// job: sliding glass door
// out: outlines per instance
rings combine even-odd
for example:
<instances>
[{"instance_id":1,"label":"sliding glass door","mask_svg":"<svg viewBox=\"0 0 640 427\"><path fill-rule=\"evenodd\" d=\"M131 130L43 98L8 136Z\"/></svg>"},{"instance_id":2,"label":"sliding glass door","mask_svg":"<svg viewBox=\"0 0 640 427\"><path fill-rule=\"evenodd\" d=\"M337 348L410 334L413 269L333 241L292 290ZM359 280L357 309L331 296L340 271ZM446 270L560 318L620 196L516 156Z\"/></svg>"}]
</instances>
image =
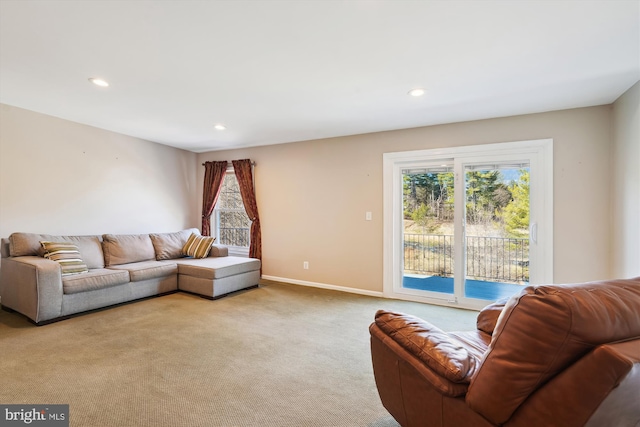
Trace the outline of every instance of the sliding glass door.
<instances>
[{"instance_id":1,"label":"sliding glass door","mask_svg":"<svg viewBox=\"0 0 640 427\"><path fill-rule=\"evenodd\" d=\"M455 239L454 214L455 210L453 159L440 159L436 162L429 161L401 170L403 191L402 211L402 246L403 250L402 257L403 266L402 287L407 290L421 291L433 298L441 298L454 301Z\"/></svg>"},{"instance_id":2,"label":"sliding glass door","mask_svg":"<svg viewBox=\"0 0 640 427\"><path fill-rule=\"evenodd\" d=\"M552 189L550 173L550 142L534 144L528 142L403 153L385 154L385 295L397 298L420 300L476 308L518 292L529 283L551 282L552 248ZM540 240L539 230L545 230Z\"/></svg>"},{"instance_id":3,"label":"sliding glass door","mask_svg":"<svg viewBox=\"0 0 640 427\"><path fill-rule=\"evenodd\" d=\"M522 287L529 284L530 210L529 184L530 168L528 161L524 159L521 164L464 165L465 211L465 219L463 248L465 252L463 284L465 297L492 301L507 297L520 291Z\"/></svg>"}]
</instances>

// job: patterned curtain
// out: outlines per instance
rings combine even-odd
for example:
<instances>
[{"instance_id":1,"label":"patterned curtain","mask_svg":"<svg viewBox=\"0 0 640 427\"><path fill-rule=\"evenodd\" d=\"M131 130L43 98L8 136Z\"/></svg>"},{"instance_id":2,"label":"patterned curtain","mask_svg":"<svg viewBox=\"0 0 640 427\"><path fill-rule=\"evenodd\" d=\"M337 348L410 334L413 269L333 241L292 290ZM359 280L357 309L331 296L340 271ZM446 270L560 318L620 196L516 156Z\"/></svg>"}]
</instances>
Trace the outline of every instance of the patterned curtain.
<instances>
[{"instance_id":1,"label":"patterned curtain","mask_svg":"<svg viewBox=\"0 0 640 427\"><path fill-rule=\"evenodd\" d=\"M262 259L261 236L261 230L253 182L251 162L248 158L242 160L236 160L232 161L234 171L236 176L247 215L252 222L251 226L250 235L250 240L249 257Z\"/></svg>"},{"instance_id":2,"label":"patterned curtain","mask_svg":"<svg viewBox=\"0 0 640 427\"><path fill-rule=\"evenodd\" d=\"M202 236L210 236L211 230L210 218L221 190L221 184L226 173L227 165L228 161L218 161L214 162L204 162L205 170L203 192L202 221Z\"/></svg>"}]
</instances>

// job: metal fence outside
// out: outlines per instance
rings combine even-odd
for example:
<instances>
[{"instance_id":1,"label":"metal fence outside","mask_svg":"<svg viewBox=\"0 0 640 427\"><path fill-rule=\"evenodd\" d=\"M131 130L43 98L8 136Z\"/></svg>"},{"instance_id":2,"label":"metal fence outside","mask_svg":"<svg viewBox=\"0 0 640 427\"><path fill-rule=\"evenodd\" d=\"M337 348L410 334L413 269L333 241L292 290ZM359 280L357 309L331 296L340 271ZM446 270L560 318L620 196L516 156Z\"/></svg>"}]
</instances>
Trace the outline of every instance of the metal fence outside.
<instances>
[{"instance_id":1,"label":"metal fence outside","mask_svg":"<svg viewBox=\"0 0 640 427\"><path fill-rule=\"evenodd\" d=\"M475 236L466 236L466 277L474 279L496 281L508 283L520 283L529 281L529 240L525 239ZM404 273L427 274L453 278L454 268L454 235L415 234L404 233Z\"/></svg>"}]
</instances>

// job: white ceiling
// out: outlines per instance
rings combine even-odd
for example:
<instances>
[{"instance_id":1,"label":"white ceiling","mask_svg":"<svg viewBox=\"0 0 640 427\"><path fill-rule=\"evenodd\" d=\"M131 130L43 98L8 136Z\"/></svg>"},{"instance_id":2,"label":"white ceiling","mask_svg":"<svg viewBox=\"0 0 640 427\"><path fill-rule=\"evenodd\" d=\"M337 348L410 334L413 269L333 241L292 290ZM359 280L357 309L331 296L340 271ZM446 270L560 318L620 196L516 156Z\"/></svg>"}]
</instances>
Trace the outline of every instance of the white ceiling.
<instances>
[{"instance_id":1,"label":"white ceiling","mask_svg":"<svg viewBox=\"0 0 640 427\"><path fill-rule=\"evenodd\" d=\"M323 138L612 103L640 78L640 1L384 1L202 1L114 1L0 0L0 102L196 152ZM112 85L104 90L87 82L90 77L103 77ZM412 87L426 87L426 95L417 99L406 94ZM214 130L216 123L225 123L227 131Z\"/></svg>"}]
</instances>

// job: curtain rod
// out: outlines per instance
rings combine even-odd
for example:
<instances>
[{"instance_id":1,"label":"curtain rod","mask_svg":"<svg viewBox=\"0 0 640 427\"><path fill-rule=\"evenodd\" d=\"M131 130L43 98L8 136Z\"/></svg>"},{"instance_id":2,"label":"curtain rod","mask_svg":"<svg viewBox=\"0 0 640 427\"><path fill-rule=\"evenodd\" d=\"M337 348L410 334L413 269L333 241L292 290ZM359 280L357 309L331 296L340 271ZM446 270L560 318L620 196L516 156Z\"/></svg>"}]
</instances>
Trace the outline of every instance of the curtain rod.
<instances>
[{"instance_id":1,"label":"curtain rod","mask_svg":"<svg viewBox=\"0 0 640 427\"><path fill-rule=\"evenodd\" d=\"M251 161L251 166L256 166L256 162L255 161ZM205 163L202 163L202 166L205 166ZM228 164L232 164L229 160L228 163Z\"/></svg>"}]
</instances>

